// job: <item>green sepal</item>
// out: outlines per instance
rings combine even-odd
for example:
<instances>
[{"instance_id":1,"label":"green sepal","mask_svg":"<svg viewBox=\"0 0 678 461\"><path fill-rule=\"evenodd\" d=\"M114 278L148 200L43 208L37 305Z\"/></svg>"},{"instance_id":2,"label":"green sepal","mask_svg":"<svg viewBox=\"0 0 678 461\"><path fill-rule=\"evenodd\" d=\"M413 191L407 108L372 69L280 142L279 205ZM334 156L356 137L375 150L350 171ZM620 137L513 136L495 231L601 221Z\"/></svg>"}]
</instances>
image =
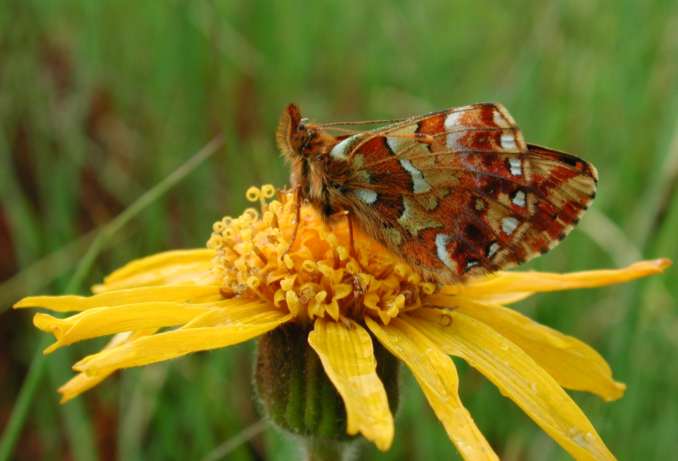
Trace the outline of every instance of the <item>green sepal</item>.
<instances>
[{"instance_id":1,"label":"green sepal","mask_svg":"<svg viewBox=\"0 0 678 461\"><path fill-rule=\"evenodd\" d=\"M279 427L291 433L302 436L337 441L346 441L352 439L346 432L346 412L342 399L325 373L319 358L307 341L309 329L293 323L289 323L261 337L258 342L255 375L255 384L260 403L266 415ZM373 338L374 351L377 362L377 373L384 384L387 394L391 411L395 414L398 403L398 372L399 362Z\"/></svg>"}]
</instances>

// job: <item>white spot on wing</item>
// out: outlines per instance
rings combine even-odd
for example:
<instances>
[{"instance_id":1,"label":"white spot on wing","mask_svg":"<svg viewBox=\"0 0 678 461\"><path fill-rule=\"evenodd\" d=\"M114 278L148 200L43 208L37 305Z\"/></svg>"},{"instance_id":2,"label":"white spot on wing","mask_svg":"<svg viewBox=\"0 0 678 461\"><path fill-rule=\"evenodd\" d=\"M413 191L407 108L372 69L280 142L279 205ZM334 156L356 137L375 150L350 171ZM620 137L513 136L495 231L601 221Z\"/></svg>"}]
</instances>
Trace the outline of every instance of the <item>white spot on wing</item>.
<instances>
[{"instance_id":1,"label":"white spot on wing","mask_svg":"<svg viewBox=\"0 0 678 461\"><path fill-rule=\"evenodd\" d=\"M493 242L489 247L487 251L487 257L490 258L494 256L500 248L500 246L497 242Z\"/></svg>"},{"instance_id":2,"label":"white spot on wing","mask_svg":"<svg viewBox=\"0 0 678 461\"><path fill-rule=\"evenodd\" d=\"M447 131L452 131L460 125L461 116L465 113L460 111L455 111L448 114L444 122L444 126Z\"/></svg>"},{"instance_id":3,"label":"white spot on wing","mask_svg":"<svg viewBox=\"0 0 678 461\"><path fill-rule=\"evenodd\" d=\"M511 158L508 160L509 164L510 173L514 176L521 176L522 174L521 160L516 158Z\"/></svg>"},{"instance_id":4,"label":"white spot on wing","mask_svg":"<svg viewBox=\"0 0 678 461\"><path fill-rule=\"evenodd\" d=\"M463 136L463 132L456 132L447 134L446 144L447 148L451 150L462 150L463 147L459 141L460 141Z\"/></svg>"},{"instance_id":5,"label":"white spot on wing","mask_svg":"<svg viewBox=\"0 0 678 461\"><path fill-rule=\"evenodd\" d=\"M517 151L517 145L515 141L515 135L512 133L503 133L500 137L501 148L506 151Z\"/></svg>"},{"instance_id":6,"label":"white spot on wing","mask_svg":"<svg viewBox=\"0 0 678 461\"><path fill-rule=\"evenodd\" d=\"M407 159L400 160L400 162L403 167L410 175L412 179L413 183L413 191L416 193L424 193L430 191L431 187L428 183L424 178L422 173Z\"/></svg>"},{"instance_id":7,"label":"white spot on wing","mask_svg":"<svg viewBox=\"0 0 678 461\"><path fill-rule=\"evenodd\" d=\"M354 192L358 197L361 201L367 204L372 204L377 201L378 195L375 191L367 189L361 188L357 188Z\"/></svg>"},{"instance_id":8,"label":"white spot on wing","mask_svg":"<svg viewBox=\"0 0 678 461\"><path fill-rule=\"evenodd\" d=\"M510 126L507 122L506 120L499 110L495 108L493 112L493 120L494 124L498 127L505 128L509 128Z\"/></svg>"},{"instance_id":9,"label":"white spot on wing","mask_svg":"<svg viewBox=\"0 0 678 461\"><path fill-rule=\"evenodd\" d=\"M331 157L336 160L344 161L348 160L347 153L349 149L355 140L356 136L354 135L343 140L338 143L331 149L330 154Z\"/></svg>"},{"instance_id":10,"label":"white spot on wing","mask_svg":"<svg viewBox=\"0 0 678 461\"><path fill-rule=\"evenodd\" d=\"M447 249L447 245L450 239L449 235L440 233L436 235L435 240L437 255L438 259L447 267L451 270L456 271L457 267L456 263L451 259Z\"/></svg>"},{"instance_id":11,"label":"white spot on wing","mask_svg":"<svg viewBox=\"0 0 678 461\"><path fill-rule=\"evenodd\" d=\"M445 119L444 124L445 130L449 132L446 139L446 144L449 149L458 149L459 145L458 142L462 135L459 131L459 129L462 125L460 121L462 116L464 112L459 111L450 113Z\"/></svg>"},{"instance_id":12,"label":"white spot on wing","mask_svg":"<svg viewBox=\"0 0 678 461\"><path fill-rule=\"evenodd\" d=\"M501 222L502 230L505 234L510 235L513 233L518 226L519 223L517 219L513 217L504 217Z\"/></svg>"},{"instance_id":13,"label":"white spot on wing","mask_svg":"<svg viewBox=\"0 0 678 461\"><path fill-rule=\"evenodd\" d=\"M402 141L400 138L394 137L387 137L386 140L387 144L392 152L396 155L401 145Z\"/></svg>"},{"instance_id":14,"label":"white spot on wing","mask_svg":"<svg viewBox=\"0 0 678 461\"><path fill-rule=\"evenodd\" d=\"M479 265L479 262L475 260L468 260L466 264L465 270L467 271L474 267L475 266Z\"/></svg>"},{"instance_id":15,"label":"white spot on wing","mask_svg":"<svg viewBox=\"0 0 678 461\"><path fill-rule=\"evenodd\" d=\"M524 191L520 190L518 190L515 194L512 200L512 203L517 206L521 207L525 207L526 203L526 195Z\"/></svg>"}]
</instances>

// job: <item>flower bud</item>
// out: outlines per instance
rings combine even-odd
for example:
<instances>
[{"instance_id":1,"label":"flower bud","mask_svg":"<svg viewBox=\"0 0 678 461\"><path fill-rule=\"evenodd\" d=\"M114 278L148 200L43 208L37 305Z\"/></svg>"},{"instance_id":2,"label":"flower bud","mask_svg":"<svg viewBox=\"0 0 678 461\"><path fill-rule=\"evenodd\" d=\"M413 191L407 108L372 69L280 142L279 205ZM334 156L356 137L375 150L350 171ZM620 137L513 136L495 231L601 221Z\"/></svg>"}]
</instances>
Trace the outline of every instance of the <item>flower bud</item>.
<instances>
[{"instance_id":1,"label":"flower bud","mask_svg":"<svg viewBox=\"0 0 678 461\"><path fill-rule=\"evenodd\" d=\"M343 401L324 371L321 361L315 352L309 345L307 340L309 329L291 322L263 336L258 341L255 381L257 393L265 414L279 427L291 433L316 440L321 439L336 441L346 441L352 438L346 432L346 413ZM392 413L396 411L398 402L398 361L376 341L373 341L374 351L378 366L377 373L384 384Z\"/></svg>"}]
</instances>

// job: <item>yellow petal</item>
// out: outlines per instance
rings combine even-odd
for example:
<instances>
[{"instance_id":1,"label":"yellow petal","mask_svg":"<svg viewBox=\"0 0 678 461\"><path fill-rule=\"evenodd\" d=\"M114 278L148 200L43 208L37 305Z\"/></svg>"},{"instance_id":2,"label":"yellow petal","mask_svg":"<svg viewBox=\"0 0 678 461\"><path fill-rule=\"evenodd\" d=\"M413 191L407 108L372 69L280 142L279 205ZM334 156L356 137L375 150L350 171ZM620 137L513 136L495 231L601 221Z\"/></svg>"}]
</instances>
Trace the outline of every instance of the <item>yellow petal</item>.
<instances>
[{"instance_id":1,"label":"yellow petal","mask_svg":"<svg viewBox=\"0 0 678 461\"><path fill-rule=\"evenodd\" d=\"M347 432L352 435L360 432L369 440L373 441L380 450L385 451L390 447L394 433L393 418L388 405L387 395L383 385L376 372L377 363L374 356L372 342L368 333L356 323L349 320L350 326L337 322L317 319L313 329L308 338L309 343L319 356L325 371L344 401L347 414Z\"/></svg>"},{"instance_id":2,"label":"yellow petal","mask_svg":"<svg viewBox=\"0 0 678 461\"><path fill-rule=\"evenodd\" d=\"M501 306L475 303L463 299L458 302L458 311L466 314L489 325L502 335L517 345L558 381L561 386L569 389L594 393L608 401L615 400L623 396L626 386L613 380L611 370L604 358L584 342L538 323L518 312Z\"/></svg>"},{"instance_id":3,"label":"yellow petal","mask_svg":"<svg viewBox=\"0 0 678 461\"><path fill-rule=\"evenodd\" d=\"M426 309L411 319L412 324L426 335L445 352L462 358L493 382L503 394L510 398L519 406L546 432L569 453L577 460L615 460L583 412L554 379L517 346L483 323L457 311L448 314L451 318L451 322L439 322L439 314L430 318L430 310Z\"/></svg>"},{"instance_id":4,"label":"yellow petal","mask_svg":"<svg viewBox=\"0 0 678 461\"><path fill-rule=\"evenodd\" d=\"M210 262L215 255L214 250L206 249L190 249L188 250L173 250L159 253L142 258L129 262L106 277L105 282L111 282L118 281L138 274L156 270L169 266L174 266L202 261L203 262Z\"/></svg>"},{"instance_id":5,"label":"yellow petal","mask_svg":"<svg viewBox=\"0 0 678 461\"><path fill-rule=\"evenodd\" d=\"M32 296L24 298L15 304L13 308L40 307L59 312L80 311L98 307L122 305L150 301L201 302L218 301L221 297L218 285L165 285L108 291L91 296L64 295L60 296Z\"/></svg>"},{"instance_id":6,"label":"yellow petal","mask_svg":"<svg viewBox=\"0 0 678 461\"><path fill-rule=\"evenodd\" d=\"M411 370L437 416L443 424L449 436L465 460L497 460L498 458L485 438L460 400L458 393L458 376L454 362L426 337L399 317L392 320L387 326L383 326L369 318L366 318L367 325L383 345L394 355L405 363Z\"/></svg>"},{"instance_id":7,"label":"yellow petal","mask_svg":"<svg viewBox=\"0 0 678 461\"><path fill-rule=\"evenodd\" d=\"M512 292L508 293L504 293L488 294L472 298L477 301L482 303L495 304L512 304L523 300L529 297L534 293L531 292Z\"/></svg>"},{"instance_id":8,"label":"yellow petal","mask_svg":"<svg viewBox=\"0 0 678 461\"><path fill-rule=\"evenodd\" d=\"M214 250L206 249L197 249L193 250L179 250L164 252L133 261L127 264L106 277L103 284L92 287L93 292L100 292L117 289L145 286L181 284L207 284L216 283L215 277L211 270L211 262L215 254Z\"/></svg>"},{"instance_id":9,"label":"yellow petal","mask_svg":"<svg viewBox=\"0 0 678 461\"><path fill-rule=\"evenodd\" d=\"M79 395L94 387L107 378L113 372L94 376L90 376L83 373L79 373L59 388L58 391L62 396L60 404L66 403ZM151 329L147 330L142 330L134 332L117 333L103 349L110 349L130 340L146 335L153 334L156 330Z\"/></svg>"},{"instance_id":10,"label":"yellow petal","mask_svg":"<svg viewBox=\"0 0 678 461\"><path fill-rule=\"evenodd\" d=\"M40 330L53 333L58 342L48 348L47 352L51 352L59 347L87 339L121 332L152 328L157 328L182 325L205 313L213 310L229 312L247 303L237 299L233 299L210 304L199 305L186 303L162 302L148 302L106 307L92 308L75 315L62 319L45 314L36 314L34 318L34 325Z\"/></svg>"},{"instance_id":11,"label":"yellow petal","mask_svg":"<svg viewBox=\"0 0 678 461\"><path fill-rule=\"evenodd\" d=\"M93 376L91 376L84 373L79 373L72 378L60 387L59 387L58 391L61 395L60 403L64 404L99 384L111 375L112 372Z\"/></svg>"},{"instance_id":12,"label":"yellow petal","mask_svg":"<svg viewBox=\"0 0 678 461\"><path fill-rule=\"evenodd\" d=\"M531 271L521 272L498 272L489 276L471 280L465 284L449 285L441 288L440 294L457 295L479 300L479 297L501 293L531 293L596 287L626 282L650 275L660 273L671 265L671 261L665 258L661 259L640 261L621 269L613 270L599 270L585 271L562 274Z\"/></svg>"},{"instance_id":13,"label":"yellow petal","mask_svg":"<svg viewBox=\"0 0 678 461\"><path fill-rule=\"evenodd\" d=\"M145 365L174 358L194 352L220 348L239 343L260 335L289 320L291 316L287 315L265 303L247 305L248 307L240 310L238 319L223 325L207 327L185 328L178 329L140 338L117 347L86 357L74 365L74 369L92 375L107 373L118 369Z\"/></svg>"}]
</instances>

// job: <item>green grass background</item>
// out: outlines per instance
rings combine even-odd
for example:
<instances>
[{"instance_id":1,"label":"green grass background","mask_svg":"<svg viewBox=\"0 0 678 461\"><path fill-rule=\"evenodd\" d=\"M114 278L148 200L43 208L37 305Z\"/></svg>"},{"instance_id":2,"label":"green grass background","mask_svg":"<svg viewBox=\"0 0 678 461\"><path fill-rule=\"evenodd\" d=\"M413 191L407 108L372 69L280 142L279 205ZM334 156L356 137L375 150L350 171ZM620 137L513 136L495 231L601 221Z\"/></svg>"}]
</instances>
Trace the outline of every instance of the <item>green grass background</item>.
<instances>
[{"instance_id":1,"label":"green grass background","mask_svg":"<svg viewBox=\"0 0 678 461\"><path fill-rule=\"evenodd\" d=\"M678 3L672 0L630 1L374 1L179 1L5 0L0 6L0 428L4 430L40 339L27 312L7 310L13 301L28 293L61 293L94 233L221 131L227 146L116 234L85 278L85 287L127 260L166 249L203 246L214 219L242 210L246 186L268 182L284 186L288 172L272 141L276 120L285 103L296 101L311 118L324 121L397 117L479 101L500 101L508 107L530 141L577 153L596 164L602 180L594 208L561 246L529 266L554 271L617 266L641 257L678 256ZM70 376L70 363L101 345L98 340L50 355L12 459L202 459L227 440L235 447L225 458L237 460L284 460L296 457L294 444L273 429L239 440L237 434L259 421L251 395L252 344L124 372L69 405L59 406L55 388ZM610 362L618 379L629 384L623 400L607 404L583 393L574 395L620 460L669 459L678 451L677 281L675 268L661 276L623 286L542 296L518 306L539 321L592 343ZM565 453L484 379L462 365L461 397L503 460L567 460ZM403 390L394 446L384 455L366 444L359 459L456 459L457 455L407 371L402 373Z\"/></svg>"}]
</instances>

